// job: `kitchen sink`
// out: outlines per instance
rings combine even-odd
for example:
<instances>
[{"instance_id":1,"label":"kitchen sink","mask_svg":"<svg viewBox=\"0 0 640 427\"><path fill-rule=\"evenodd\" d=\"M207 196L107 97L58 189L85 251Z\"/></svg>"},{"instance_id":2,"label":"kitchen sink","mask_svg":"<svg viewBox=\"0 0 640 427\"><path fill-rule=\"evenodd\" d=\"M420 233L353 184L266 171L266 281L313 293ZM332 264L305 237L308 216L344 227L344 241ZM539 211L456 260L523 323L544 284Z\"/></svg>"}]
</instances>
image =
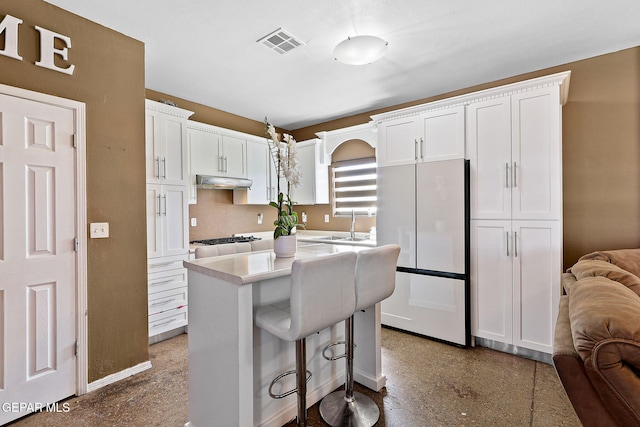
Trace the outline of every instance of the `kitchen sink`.
<instances>
[{"instance_id":1,"label":"kitchen sink","mask_svg":"<svg viewBox=\"0 0 640 427\"><path fill-rule=\"evenodd\" d=\"M355 238L349 237L343 237L333 236L332 235L331 240L351 241L366 241L370 240L369 238L361 237L353 237Z\"/></svg>"}]
</instances>

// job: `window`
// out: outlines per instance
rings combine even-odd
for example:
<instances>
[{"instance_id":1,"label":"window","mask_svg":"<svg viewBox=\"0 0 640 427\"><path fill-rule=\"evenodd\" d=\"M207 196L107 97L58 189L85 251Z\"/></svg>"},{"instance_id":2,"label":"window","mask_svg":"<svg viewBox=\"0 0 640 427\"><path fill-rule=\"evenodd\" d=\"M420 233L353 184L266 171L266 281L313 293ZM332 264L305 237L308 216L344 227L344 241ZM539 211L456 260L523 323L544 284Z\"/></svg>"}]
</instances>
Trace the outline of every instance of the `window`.
<instances>
[{"instance_id":1,"label":"window","mask_svg":"<svg viewBox=\"0 0 640 427\"><path fill-rule=\"evenodd\" d=\"M333 216L350 216L353 210L358 215L366 215L370 216L375 215L377 199L376 190L376 159L373 157L361 159L337 162L332 165L333 212Z\"/></svg>"}]
</instances>

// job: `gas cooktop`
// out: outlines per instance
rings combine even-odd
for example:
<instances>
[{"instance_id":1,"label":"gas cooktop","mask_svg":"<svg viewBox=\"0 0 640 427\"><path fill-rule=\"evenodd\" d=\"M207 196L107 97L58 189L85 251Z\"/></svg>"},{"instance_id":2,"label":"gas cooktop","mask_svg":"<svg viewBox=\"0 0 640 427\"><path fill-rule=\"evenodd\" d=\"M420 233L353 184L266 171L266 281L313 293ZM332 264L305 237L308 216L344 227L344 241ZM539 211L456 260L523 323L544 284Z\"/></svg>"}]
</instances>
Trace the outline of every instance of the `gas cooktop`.
<instances>
[{"instance_id":1,"label":"gas cooktop","mask_svg":"<svg viewBox=\"0 0 640 427\"><path fill-rule=\"evenodd\" d=\"M194 244L213 245L230 243L249 242L256 240L260 240L262 239L257 237L251 236L234 236L232 237L227 237L217 238L198 240L191 241L190 243Z\"/></svg>"}]
</instances>

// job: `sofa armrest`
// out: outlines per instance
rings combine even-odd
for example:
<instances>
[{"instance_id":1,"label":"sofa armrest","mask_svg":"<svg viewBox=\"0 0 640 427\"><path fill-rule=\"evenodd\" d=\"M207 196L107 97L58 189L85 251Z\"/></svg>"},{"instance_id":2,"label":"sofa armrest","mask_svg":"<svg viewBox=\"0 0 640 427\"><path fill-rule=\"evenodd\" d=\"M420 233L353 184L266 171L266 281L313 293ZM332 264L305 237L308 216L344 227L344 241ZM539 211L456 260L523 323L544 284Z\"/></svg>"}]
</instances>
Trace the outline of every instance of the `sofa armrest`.
<instances>
[{"instance_id":1,"label":"sofa armrest","mask_svg":"<svg viewBox=\"0 0 640 427\"><path fill-rule=\"evenodd\" d=\"M569 317L569 297L565 295L560 298L559 311L554 336L553 361L555 369L569 399L579 419L584 427L613 426L617 423L604 405L588 376L583 362L578 353L574 348Z\"/></svg>"}]
</instances>

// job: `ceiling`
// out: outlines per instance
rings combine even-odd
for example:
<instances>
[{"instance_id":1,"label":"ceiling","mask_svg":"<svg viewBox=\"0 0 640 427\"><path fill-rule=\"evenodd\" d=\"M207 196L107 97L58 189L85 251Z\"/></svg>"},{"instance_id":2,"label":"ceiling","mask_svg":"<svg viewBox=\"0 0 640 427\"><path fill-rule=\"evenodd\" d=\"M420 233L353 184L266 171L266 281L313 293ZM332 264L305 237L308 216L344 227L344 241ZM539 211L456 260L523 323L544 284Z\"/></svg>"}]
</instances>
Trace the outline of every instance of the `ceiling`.
<instances>
[{"instance_id":1,"label":"ceiling","mask_svg":"<svg viewBox=\"0 0 640 427\"><path fill-rule=\"evenodd\" d=\"M158 91L259 121L266 117L278 127L293 130L334 119L390 106L640 45L640 1L636 0L375 0L242 0L46 0L53 4L145 43L146 88ZM333 59L333 49L342 39L356 35L376 35L388 41L388 55L375 63L357 66L342 64ZM256 41L280 27L305 43L285 54L276 53Z\"/></svg>"}]
</instances>

